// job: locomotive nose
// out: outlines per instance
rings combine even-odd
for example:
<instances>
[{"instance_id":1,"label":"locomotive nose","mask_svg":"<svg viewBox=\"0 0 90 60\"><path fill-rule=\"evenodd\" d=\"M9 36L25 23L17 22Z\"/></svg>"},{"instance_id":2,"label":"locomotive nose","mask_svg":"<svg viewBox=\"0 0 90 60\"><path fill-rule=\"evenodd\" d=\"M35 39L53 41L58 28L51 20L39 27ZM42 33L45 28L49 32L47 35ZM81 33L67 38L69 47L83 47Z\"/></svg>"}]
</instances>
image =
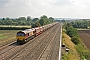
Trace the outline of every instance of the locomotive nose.
<instances>
[{"instance_id":1,"label":"locomotive nose","mask_svg":"<svg viewBox=\"0 0 90 60\"><path fill-rule=\"evenodd\" d=\"M20 36L16 38L19 40L24 40L26 38L24 37Z\"/></svg>"}]
</instances>

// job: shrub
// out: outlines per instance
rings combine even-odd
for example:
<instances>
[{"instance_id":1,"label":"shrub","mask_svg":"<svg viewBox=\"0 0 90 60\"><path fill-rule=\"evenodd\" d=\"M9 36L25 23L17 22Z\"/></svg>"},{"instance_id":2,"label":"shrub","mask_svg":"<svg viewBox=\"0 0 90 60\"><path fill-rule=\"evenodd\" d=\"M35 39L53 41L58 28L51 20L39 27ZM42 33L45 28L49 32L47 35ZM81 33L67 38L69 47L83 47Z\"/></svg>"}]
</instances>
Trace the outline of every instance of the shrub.
<instances>
[{"instance_id":1,"label":"shrub","mask_svg":"<svg viewBox=\"0 0 90 60\"><path fill-rule=\"evenodd\" d=\"M71 26L69 27L68 27L66 32L71 38L75 36L78 36L78 33L76 29Z\"/></svg>"},{"instance_id":2,"label":"shrub","mask_svg":"<svg viewBox=\"0 0 90 60\"><path fill-rule=\"evenodd\" d=\"M73 43L77 45L78 44L80 43L79 37L75 36L73 37L71 38L73 39L71 39Z\"/></svg>"}]
</instances>

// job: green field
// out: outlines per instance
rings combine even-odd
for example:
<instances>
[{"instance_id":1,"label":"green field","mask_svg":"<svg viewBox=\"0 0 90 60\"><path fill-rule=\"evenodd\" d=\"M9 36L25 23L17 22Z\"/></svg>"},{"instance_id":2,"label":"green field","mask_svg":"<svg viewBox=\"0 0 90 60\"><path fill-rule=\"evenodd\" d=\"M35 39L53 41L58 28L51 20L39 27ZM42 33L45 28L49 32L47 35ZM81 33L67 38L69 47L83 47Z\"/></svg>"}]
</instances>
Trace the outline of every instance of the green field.
<instances>
[{"instance_id":1,"label":"green field","mask_svg":"<svg viewBox=\"0 0 90 60\"><path fill-rule=\"evenodd\" d=\"M31 26L19 26L7 25L0 25L0 27L24 27L31 28Z\"/></svg>"},{"instance_id":2,"label":"green field","mask_svg":"<svg viewBox=\"0 0 90 60\"><path fill-rule=\"evenodd\" d=\"M31 28L31 26L18 26L6 25L8 26L4 25L0 25L0 30L23 30Z\"/></svg>"},{"instance_id":3,"label":"green field","mask_svg":"<svg viewBox=\"0 0 90 60\"><path fill-rule=\"evenodd\" d=\"M0 30L0 45L8 42L16 40L16 33L20 30Z\"/></svg>"}]
</instances>

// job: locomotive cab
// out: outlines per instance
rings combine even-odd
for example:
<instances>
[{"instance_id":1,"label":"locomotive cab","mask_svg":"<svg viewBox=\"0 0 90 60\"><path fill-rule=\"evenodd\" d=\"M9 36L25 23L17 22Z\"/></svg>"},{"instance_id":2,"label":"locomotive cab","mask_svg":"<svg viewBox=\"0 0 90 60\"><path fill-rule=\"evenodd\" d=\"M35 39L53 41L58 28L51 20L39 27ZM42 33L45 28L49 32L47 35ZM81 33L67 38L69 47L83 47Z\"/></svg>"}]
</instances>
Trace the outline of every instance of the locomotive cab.
<instances>
[{"instance_id":1,"label":"locomotive cab","mask_svg":"<svg viewBox=\"0 0 90 60\"><path fill-rule=\"evenodd\" d=\"M17 32L17 43L19 44L23 44L34 38L35 34L34 36L35 32L35 29L28 29L21 31Z\"/></svg>"},{"instance_id":2,"label":"locomotive cab","mask_svg":"<svg viewBox=\"0 0 90 60\"><path fill-rule=\"evenodd\" d=\"M20 31L20 32L17 33L17 38L16 36L17 40L17 43L20 44L25 43L25 33L24 33Z\"/></svg>"}]
</instances>

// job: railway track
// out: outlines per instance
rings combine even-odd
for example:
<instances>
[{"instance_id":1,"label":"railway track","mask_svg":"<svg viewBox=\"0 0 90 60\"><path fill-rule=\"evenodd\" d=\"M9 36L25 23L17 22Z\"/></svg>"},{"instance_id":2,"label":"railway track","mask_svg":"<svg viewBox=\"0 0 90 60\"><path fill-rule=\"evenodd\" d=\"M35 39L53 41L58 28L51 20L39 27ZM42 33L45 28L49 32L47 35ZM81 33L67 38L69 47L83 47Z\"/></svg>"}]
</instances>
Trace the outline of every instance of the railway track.
<instances>
[{"instance_id":1,"label":"railway track","mask_svg":"<svg viewBox=\"0 0 90 60\"><path fill-rule=\"evenodd\" d=\"M0 45L0 51L6 48L11 45L16 43L16 41L12 41L11 43L7 43L3 45Z\"/></svg>"},{"instance_id":2,"label":"railway track","mask_svg":"<svg viewBox=\"0 0 90 60\"><path fill-rule=\"evenodd\" d=\"M48 41L46 40L46 36L47 38L51 38L49 37L51 35L50 33L51 33L52 31L55 31L53 29L48 32L46 32L46 34L43 36L42 37L40 36L41 38L39 38L37 39L37 42L35 41L35 43L32 43L28 45L29 46L24 49L21 52L17 54L14 57L11 58L11 60L25 60L24 58L26 58L27 55L35 53L34 51L37 50L38 48L42 48L41 46L45 47L43 45L44 45L48 43ZM38 53L40 50L38 50ZM56 27L53 28L55 29ZM49 35L49 36L48 36ZM31 59L30 60L31 60Z\"/></svg>"},{"instance_id":3,"label":"railway track","mask_svg":"<svg viewBox=\"0 0 90 60\"><path fill-rule=\"evenodd\" d=\"M61 27L60 26L58 27L57 28L56 32L55 33L52 37L50 43L49 41L49 45L47 42L47 44L43 50L40 54L40 57L39 55L38 59L35 60L58 60L59 52L59 39L60 35L59 31L61 30L57 29ZM29 58L27 59L29 60ZM54 33L54 32L53 31L53 33ZM33 59L32 58L32 60L33 60Z\"/></svg>"},{"instance_id":4,"label":"railway track","mask_svg":"<svg viewBox=\"0 0 90 60\"><path fill-rule=\"evenodd\" d=\"M60 37L60 33L57 33L61 31L58 29L57 30L53 37L48 45L48 43L38 58L38 60L58 60L58 53L59 53L59 40L60 38L59 37ZM59 28L59 27L58 27Z\"/></svg>"},{"instance_id":5,"label":"railway track","mask_svg":"<svg viewBox=\"0 0 90 60\"><path fill-rule=\"evenodd\" d=\"M37 39L38 42L32 43L30 44L19 53L12 57L11 60L57 60L58 59L59 51L59 43L60 33L57 32L60 32L59 28L60 30L60 25L58 24L59 25L55 26L53 30L48 32L48 34L47 32L45 38L42 36L43 37L39 36L42 37ZM54 52L53 50L54 48ZM52 32L53 32L53 33L52 34Z\"/></svg>"},{"instance_id":6,"label":"railway track","mask_svg":"<svg viewBox=\"0 0 90 60\"><path fill-rule=\"evenodd\" d=\"M24 53L24 51L31 51L36 48L34 46L38 46L39 44L42 43L43 39L45 43L45 38L47 37L49 33L51 33L53 29L55 29L58 25L56 25L56 27L55 26L49 30L50 29L39 36L34 38L33 40L30 41L31 41L23 45L18 46L16 43L14 44L9 45L7 47L0 50L0 60L7 60L7 59L11 59L11 60L17 59L17 56L19 56L20 59L25 58L25 55L27 56L28 55L28 52L27 52L27 55L26 52L25 52L25 54L23 54ZM30 46L34 48L31 48L31 50L28 50L28 48L30 48ZM42 38L40 38L42 36ZM20 52L20 54L18 52ZM20 55L22 55L22 57ZM25 47L27 47L25 48ZM26 49L24 50L24 49ZM29 47L28 46L29 46ZM22 53L22 54L21 53Z\"/></svg>"}]
</instances>

